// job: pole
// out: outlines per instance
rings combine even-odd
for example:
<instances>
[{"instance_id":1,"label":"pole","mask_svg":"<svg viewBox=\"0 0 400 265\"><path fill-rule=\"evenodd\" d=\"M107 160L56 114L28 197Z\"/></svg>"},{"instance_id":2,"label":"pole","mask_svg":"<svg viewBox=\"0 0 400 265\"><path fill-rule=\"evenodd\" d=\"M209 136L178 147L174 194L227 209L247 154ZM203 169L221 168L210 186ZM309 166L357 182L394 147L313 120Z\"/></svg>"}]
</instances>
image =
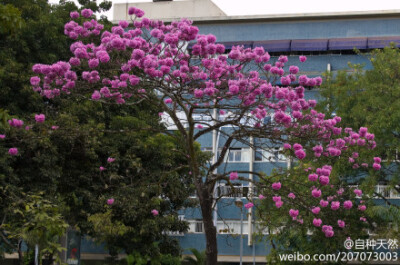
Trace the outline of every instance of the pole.
<instances>
[{"instance_id":1,"label":"pole","mask_svg":"<svg viewBox=\"0 0 400 265\"><path fill-rule=\"evenodd\" d=\"M242 265L243 248L243 211L242 207L240 208L241 212L241 217L240 234L240 265Z\"/></svg>"},{"instance_id":2,"label":"pole","mask_svg":"<svg viewBox=\"0 0 400 265\"><path fill-rule=\"evenodd\" d=\"M39 247L37 243L35 246L35 265L39 265L38 259L39 253Z\"/></svg>"},{"instance_id":3,"label":"pole","mask_svg":"<svg viewBox=\"0 0 400 265\"><path fill-rule=\"evenodd\" d=\"M212 135L212 139L213 159L213 163L214 165L217 161L218 157L218 140L217 131L215 130L213 130ZM217 211L218 213L216 197L217 198L218 197L217 192L217 186L219 185L215 185L214 188L213 192L214 200L213 222L215 227L217 228L217 222L218 216ZM213 124L216 124L217 116L217 110L215 107L213 110L213 120L214 120ZM216 168L213 173L213 174L217 174L217 168Z\"/></svg>"},{"instance_id":4,"label":"pole","mask_svg":"<svg viewBox=\"0 0 400 265\"><path fill-rule=\"evenodd\" d=\"M257 264L254 262L256 262L255 259L255 250L256 244L254 243L254 239L251 240L253 240L252 243L252 247L253 261L253 265ZM252 219L253 222L250 223L251 226L255 225L255 214L254 217ZM254 222L254 224L252 223Z\"/></svg>"}]
</instances>

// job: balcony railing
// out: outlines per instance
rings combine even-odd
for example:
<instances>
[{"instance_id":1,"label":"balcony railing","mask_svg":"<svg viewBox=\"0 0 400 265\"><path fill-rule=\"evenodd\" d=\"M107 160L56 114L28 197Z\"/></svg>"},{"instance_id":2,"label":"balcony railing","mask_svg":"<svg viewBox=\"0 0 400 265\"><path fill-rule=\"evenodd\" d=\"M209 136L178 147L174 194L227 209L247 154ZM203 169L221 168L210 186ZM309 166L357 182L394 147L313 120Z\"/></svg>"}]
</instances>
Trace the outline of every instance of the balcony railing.
<instances>
[{"instance_id":1,"label":"balcony railing","mask_svg":"<svg viewBox=\"0 0 400 265\"><path fill-rule=\"evenodd\" d=\"M253 197L258 195L257 191L256 187L251 188L247 186L236 186L238 187L232 186L234 187L228 186L218 186L217 191L217 196L220 197L246 197L250 196L250 192L252 191Z\"/></svg>"},{"instance_id":2,"label":"balcony railing","mask_svg":"<svg viewBox=\"0 0 400 265\"><path fill-rule=\"evenodd\" d=\"M394 189L387 185L376 185L375 188L375 193L377 193L383 196L384 198L389 199L400 199L400 193L399 193ZM357 185L352 185L348 187L351 188L356 188L359 186ZM380 196L376 195L375 194L374 198L380 198ZM362 198L360 197L356 196L358 197L356 198Z\"/></svg>"},{"instance_id":3,"label":"balcony railing","mask_svg":"<svg viewBox=\"0 0 400 265\"><path fill-rule=\"evenodd\" d=\"M375 188L375 192L379 194L384 195L382 196L388 199L400 199L400 193L399 193L395 190L389 186L387 185L377 185ZM375 198L380 198L377 196L375 196Z\"/></svg>"}]
</instances>

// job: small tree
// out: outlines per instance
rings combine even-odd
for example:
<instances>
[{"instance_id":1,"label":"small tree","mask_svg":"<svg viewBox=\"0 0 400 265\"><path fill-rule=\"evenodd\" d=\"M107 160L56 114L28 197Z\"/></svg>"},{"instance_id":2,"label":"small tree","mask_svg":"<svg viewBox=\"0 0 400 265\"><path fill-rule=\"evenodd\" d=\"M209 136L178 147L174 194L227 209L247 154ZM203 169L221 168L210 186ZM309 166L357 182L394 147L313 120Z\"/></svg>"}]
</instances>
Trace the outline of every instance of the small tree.
<instances>
[{"instance_id":1,"label":"small tree","mask_svg":"<svg viewBox=\"0 0 400 265\"><path fill-rule=\"evenodd\" d=\"M259 172L239 171L228 171L220 172L216 170L224 161L235 141L243 142L251 147L265 150L285 144L287 155L302 161L306 157L314 156L316 162L325 157L339 158L342 152L349 152L360 140L360 148L374 149L375 145L374 137L363 127L358 133L348 129L344 131L338 126L341 118L325 119L324 115L314 110L316 101L304 99L304 86L312 87L321 85L322 78L296 77L299 67L292 65L286 75L283 67L288 61L286 56L281 56L274 64L270 64L270 55L262 48L247 49L239 46L235 47L225 56L225 46L217 43L215 36L198 34L198 30L189 20L183 19L167 25L160 21L143 18L144 11L131 7L128 14L133 16L132 22L122 21L108 32L92 17L93 12L87 8L81 11L83 26L73 20L65 25L65 34L76 41L69 47L73 55L68 62L59 62L52 65L33 65L33 71L38 75L31 78L33 89L49 99L65 93L90 95L92 100L107 103L134 105L142 102L162 110L162 114L179 132L165 132L182 144L186 161L180 166L188 170L197 191L205 229L207 264L217 264L217 251L216 228L213 223L214 189L218 182L232 183L238 179L245 180L243 174L251 173L265 180L269 184L263 195L271 195L281 188L280 178L288 180L285 189L295 189L297 178L290 179L285 172L270 178ZM316 188L305 193L302 200L292 204L294 208L290 213L291 217L300 219L298 207L308 210L316 203L306 198L319 197L322 189L324 196L332 169L328 163L317 169L320 164L308 166L308 170L315 171L316 179L309 180ZM197 141L203 136L213 132L219 132L224 140L220 152L213 150L214 158L208 163L201 159L204 155L199 153ZM323 225L322 232L329 238L340 231L331 226ZM72 20L80 18L79 12L71 12ZM333 208L342 206L341 197ZM186 50L189 42L193 43L190 51ZM350 199L354 200L355 193L349 192ZM366 157L364 163L373 164ZM374 168L380 167L379 162L375 162ZM339 215L335 208L331 213ZM299 61L307 60L303 55ZM300 163L303 171L305 163ZM308 221L305 226L313 226ZM349 200L346 207L351 208ZM245 207L252 207L252 202Z\"/></svg>"},{"instance_id":2,"label":"small tree","mask_svg":"<svg viewBox=\"0 0 400 265\"><path fill-rule=\"evenodd\" d=\"M366 125L377 137L377 148L372 152L376 155L380 156L385 160L384 167L378 174L370 175L363 181L370 194L384 200L386 205L381 206L375 205L367 210L368 214L376 218L382 217L386 222L393 223L389 226L381 227L379 234L388 238L398 236L398 223L400 216L399 207L386 198L382 193L375 190L375 186L383 183L387 184L386 194L393 193L400 193L400 174L398 163L400 158L399 115L400 111L399 92L400 75L398 70L400 65L400 50L393 45L380 50L375 50L370 54L363 56L369 56L372 68L366 70L364 65L349 64L350 71L340 71L334 79L330 73L326 75L326 86L321 89L322 101L320 109L327 115L334 113L342 117L342 123L346 126L355 126Z\"/></svg>"}]
</instances>

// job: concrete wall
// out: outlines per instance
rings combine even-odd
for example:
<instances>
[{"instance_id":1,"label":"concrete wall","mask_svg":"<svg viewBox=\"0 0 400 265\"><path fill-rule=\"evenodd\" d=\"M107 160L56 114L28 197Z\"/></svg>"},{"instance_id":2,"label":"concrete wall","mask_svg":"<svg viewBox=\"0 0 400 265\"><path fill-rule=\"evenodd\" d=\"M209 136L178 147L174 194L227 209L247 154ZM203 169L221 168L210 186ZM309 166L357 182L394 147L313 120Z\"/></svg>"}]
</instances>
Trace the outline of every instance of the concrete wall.
<instances>
[{"instance_id":1,"label":"concrete wall","mask_svg":"<svg viewBox=\"0 0 400 265\"><path fill-rule=\"evenodd\" d=\"M153 2L140 3L122 4L114 4L114 9L113 18L116 23L121 20L129 20L128 12L128 8L132 6L139 8L145 11L145 17L152 19L161 19L165 21L180 20L182 17L194 19L204 17L216 18L217 17L226 17L226 14L217 6L213 2L209 0L188 0L184 1L170 1L153 3Z\"/></svg>"}]
</instances>

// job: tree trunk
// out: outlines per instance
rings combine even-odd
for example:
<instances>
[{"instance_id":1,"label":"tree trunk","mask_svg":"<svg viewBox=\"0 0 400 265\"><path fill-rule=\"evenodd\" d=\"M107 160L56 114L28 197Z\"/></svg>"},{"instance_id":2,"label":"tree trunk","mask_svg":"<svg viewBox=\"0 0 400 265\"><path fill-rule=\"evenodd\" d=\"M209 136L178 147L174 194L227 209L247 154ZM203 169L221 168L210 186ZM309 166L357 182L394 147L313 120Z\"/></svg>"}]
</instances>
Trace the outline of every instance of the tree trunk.
<instances>
[{"instance_id":1,"label":"tree trunk","mask_svg":"<svg viewBox=\"0 0 400 265\"><path fill-rule=\"evenodd\" d=\"M217 240L216 227L214 226L213 219L213 212L212 208L213 204L213 198L204 186L202 193L199 197L200 204L201 208L204 227L206 240L206 265L217 265L217 255L218 257Z\"/></svg>"}]
</instances>

